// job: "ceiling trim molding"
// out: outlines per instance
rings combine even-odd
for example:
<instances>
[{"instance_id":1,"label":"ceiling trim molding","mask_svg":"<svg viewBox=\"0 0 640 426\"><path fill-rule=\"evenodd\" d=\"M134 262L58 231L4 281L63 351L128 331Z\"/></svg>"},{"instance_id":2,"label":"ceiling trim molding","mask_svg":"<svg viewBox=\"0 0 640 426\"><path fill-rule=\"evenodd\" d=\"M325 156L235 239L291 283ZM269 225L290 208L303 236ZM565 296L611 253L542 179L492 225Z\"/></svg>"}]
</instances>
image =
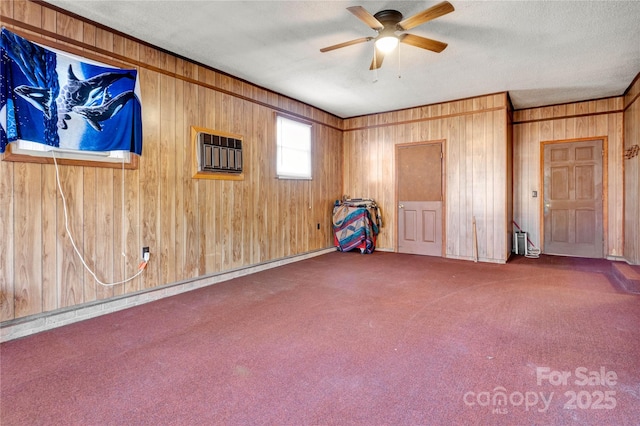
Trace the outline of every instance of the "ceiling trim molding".
<instances>
[{"instance_id":1,"label":"ceiling trim molding","mask_svg":"<svg viewBox=\"0 0 640 426\"><path fill-rule=\"evenodd\" d=\"M481 114L492 112L507 110L507 106L498 106L500 107L495 107L463 112L420 118L409 120L405 120L386 123L349 128L344 129L344 133L353 131L366 130L370 129L409 124L437 120L446 119L470 115Z\"/></svg>"},{"instance_id":2,"label":"ceiling trim molding","mask_svg":"<svg viewBox=\"0 0 640 426\"><path fill-rule=\"evenodd\" d=\"M23 22L7 16L0 14L0 20L9 29L17 28L37 34L43 37L49 37L72 45L80 49L86 49L80 53L75 53L86 55L87 51L109 58L113 58L119 61L153 71L204 87L281 112L290 114L336 130L343 129L319 120L286 110L282 108L230 91L144 63L138 60L103 49ZM98 27L112 33L184 61L257 88L316 110L342 121L343 118L314 106L247 81L224 72L145 42L94 22L40 1L34 2L54 9L58 12ZM59 44L47 39L34 40L35 42L62 50L70 50L69 46ZM32 34L21 33L28 38L34 38Z\"/></svg>"},{"instance_id":3,"label":"ceiling trim molding","mask_svg":"<svg viewBox=\"0 0 640 426\"><path fill-rule=\"evenodd\" d=\"M541 118L525 120L520 120L512 122L514 125L519 124L524 124L540 122L557 120L561 120L575 118L592 117L590 116L606 115L619 113L623 113L625 111L622 109L615 109L617 110L612 110L600 112L587 113L577 114L570 114L559 116ZM568 104L562 104L565 105L570 105Z\"/></svg>"},{"instance_id":4,"label":"ceiling trim molding","mask_svg":"<svg viewBox=\"0 0 640 426\"><path fill-rule=\"evenodd\" d=\"M511 102L507 91L500 91L479 95L470 96L466 97L427 104L422 105L418 105L411 107L392 110L383 111L370 114L360 115L343 118L346 120L359 119L357 118L369 117L397 112L405 111L418 108L424 108L433 106L453 103L486 97L500 95L505 95L505 103L508 101L510 104ZM511 104L511 110L513 107Z\"/></svg>"}]
</instances>

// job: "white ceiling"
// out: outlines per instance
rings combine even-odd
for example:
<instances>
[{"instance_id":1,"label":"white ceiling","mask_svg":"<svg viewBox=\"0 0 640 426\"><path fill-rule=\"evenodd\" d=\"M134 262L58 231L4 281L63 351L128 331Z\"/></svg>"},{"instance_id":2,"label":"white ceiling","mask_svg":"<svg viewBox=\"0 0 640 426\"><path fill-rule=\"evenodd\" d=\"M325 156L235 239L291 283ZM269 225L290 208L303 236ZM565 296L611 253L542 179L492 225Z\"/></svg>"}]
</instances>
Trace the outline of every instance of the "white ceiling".
<instances>
[{"instance_id":1,"label":"white ceiling","mask_svg":"<svg viewBox=\"0 0 640 426\"><path fill-rule=\"evenodd\" d=\"M412 29L407 32L449 43L444 52L437 53L402 44L399 51L386 58L380 71L369 71L373 50L372 41L324 53L318 49L376 33L347 10L348 6L361 5L372 14L385 9L395 9L407 17L437 4L440 0L414 1L296 1L46 0L54 5L169 51L319 108L343 118L441 102L508 90L516 109L621 95L640 71L640 1L484 1L450 0L456 11Z\"/></svg>"}]
</instances>

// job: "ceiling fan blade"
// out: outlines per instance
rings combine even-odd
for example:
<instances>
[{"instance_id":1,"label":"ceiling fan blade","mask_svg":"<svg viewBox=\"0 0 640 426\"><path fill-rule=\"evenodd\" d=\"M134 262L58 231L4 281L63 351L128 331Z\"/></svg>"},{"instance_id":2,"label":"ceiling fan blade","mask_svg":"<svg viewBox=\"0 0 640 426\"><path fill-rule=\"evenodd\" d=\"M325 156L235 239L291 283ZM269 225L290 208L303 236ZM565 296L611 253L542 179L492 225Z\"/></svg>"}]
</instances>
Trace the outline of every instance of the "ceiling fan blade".
<instances>
[{"instance_id":1,"label":"ceiling fan blade","mask_svg":"<svg viewBox=\"0 0 640 426\"><path fill-rule=\"evenodd\" d=\"M429 21L454 11L454 8L447 0L403 20L397 24L397 27L402 30L408 30Z\"/></svg>"},{"instance_id":2,"label":"ceiling fan blade","mask_svg":"<svg viewBox=\"0 0 640 426\"><path fill-rule=\"evenodd\" d=\"M369 69L371 70L378 69L380 68L384 59L384 53L379 50L380 49L374 48L374 58L373 58Z\"/></svg>"},{"instance_id":3,"label":"ceiling fan blade","mask_svg":"<svg viewBox=\"0 0 640 426\"><path fill-rule=\"evenodd\" d=\"M374 16L367 11L367 10L360 6L354 6L346 8L349 11L371 28L377 31L384 29L384 25L377 20Z\"/></svg>"},{"instance_id":4,"label":"ceiling fan blade","mask_svg":"<svg viewBox=\"0 0 640 426\"><path fill-rule=\"evenodd\" d=\"M449 44L435 40L411 34L404 34L399 36L400 42L424 49L439 53L445 49Z\"/></svg>"},{"instance_id":5,"label":"ceiling fan blade","mask_svg":"<svg viewBox=\"0 0 640 426\"><path fill-rule=\"evenodd\" d=\"M326 52L348 46L360 43L367 42L373 39L375 37L363 37L357 39L345 42L330 46L320 49L320 52Z\"/></svg>"}]
</instances>

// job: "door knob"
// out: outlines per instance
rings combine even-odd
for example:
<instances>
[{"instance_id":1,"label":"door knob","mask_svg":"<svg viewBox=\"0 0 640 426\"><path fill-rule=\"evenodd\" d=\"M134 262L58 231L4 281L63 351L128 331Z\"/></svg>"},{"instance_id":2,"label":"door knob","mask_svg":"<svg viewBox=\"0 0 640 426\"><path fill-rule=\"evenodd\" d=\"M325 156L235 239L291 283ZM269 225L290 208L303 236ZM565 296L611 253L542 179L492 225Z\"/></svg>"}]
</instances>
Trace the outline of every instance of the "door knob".
<instances>
[{"instance_id":1,"label":"door knob","mask_svg":"<svg viewBox=\"0 0 640 426\"><path fill-rule=\"evenodd\" d=\"M403 204L399 204L399 208L401 209L405 207L404 206Z\"/></svg>"}]
</instances>

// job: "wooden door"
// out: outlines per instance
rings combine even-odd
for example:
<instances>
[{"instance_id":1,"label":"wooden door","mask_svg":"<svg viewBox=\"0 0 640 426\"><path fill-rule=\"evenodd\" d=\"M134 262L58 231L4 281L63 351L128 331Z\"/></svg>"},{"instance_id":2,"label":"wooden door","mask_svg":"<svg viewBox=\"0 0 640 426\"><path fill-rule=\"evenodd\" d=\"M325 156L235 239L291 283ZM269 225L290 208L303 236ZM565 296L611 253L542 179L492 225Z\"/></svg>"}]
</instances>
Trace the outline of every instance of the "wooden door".
<instances>
[{"instance_id":1,"label":"wooden door","mask_svg":"<svg viewBox=\"0 0 640 426\"><path fill-rule=\"evenodd\" d=\"M442 143L431 143L400 145L396 146L397 191L398 207L398 252L437 256L442 256L443 238L443 230L442 213L443 205L442 170Z\"/></svg>"},{"instance_id":2,"label":"wooden door","mask_svg":"<svg viewBox=\"0 0 640 426\"><path fill-rule=\"evenodd\" d=\"M544 209L544 253L581 257L600 258L604 257L603 222L603 147L602 140L561 143L544 144Z\"/></svg>"}]
</instances>

